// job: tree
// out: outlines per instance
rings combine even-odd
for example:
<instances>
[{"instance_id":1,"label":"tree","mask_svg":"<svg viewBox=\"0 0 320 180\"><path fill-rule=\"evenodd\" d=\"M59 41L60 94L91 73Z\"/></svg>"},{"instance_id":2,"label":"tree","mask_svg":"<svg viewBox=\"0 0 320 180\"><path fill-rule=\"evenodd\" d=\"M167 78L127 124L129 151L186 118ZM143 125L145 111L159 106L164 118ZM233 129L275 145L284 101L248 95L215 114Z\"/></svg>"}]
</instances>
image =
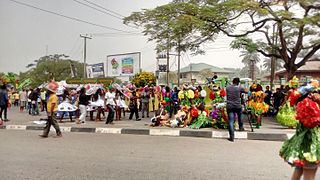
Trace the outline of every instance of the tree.
<instances>
[{"instance_id":1,"label":"tree","mask_svg":"<svg viewBox=\"0 0 320 180\"><path fill-rule=\"evenodd\" d=\"M173 0L172 2L156 8L152 10L145 10L136 17L138 18L132 21L147 22L146 30L153 28L154 23L166 19L168 24L173 24L177 22L177 26L170 26L170 31L176 35L176 30L181 29L187 30L183 37L192 40L187 44L191 51L201 52L200 47L204 42L213 41L219 32L231 37L237 38L231 45L233 48L244 49L250 52L258 52L268 58L272 57L280 59L284 62L284 67L288 74L288 79L292 78L297 69L304 65L320 48L319 32L320 22L320 4L315 0L226 0L222 1L216 0ZM153 12L161 9L163 11L156 17L150 16L146 16L144 12ZM304 52L306 56L300 57L298 56ZM263 38L255 38L253 35L261 36ZM168 14L170 18L165 18Z\"/></svg>"},{"instance_id":2,"label":"tree","mask_svg":"<svg viewBox=\"0 0 320 180\"><path fill-rule=\"evenodd\" d=\"M263 60L263 65L264 69L266 69L269 73L271 70L271 63L270 59L267 59L267 58ZM275 71L277 71L281 69L282 67L283 69L283 64L281 60L282 59L276 59L275 64Z\"/></svg>"},{"instance_id":3,"label":"tree","mask_svg":"<svg viewBox=\"0 0 320 180\"><path fill-rule=\"evenodd\" d=\"M77 72L77 76L78 78L83 77L83 64L66 58L69 56L56 54L55 55L51 55L42 57L32 63L28 64L28 65L31 69L26 72L20 73L20 77L22 81L23 80L29 78L32 80L31 86L34 87L41 85L42 83L50 81L51 79L55 79L57 81L66 80L64 79L71 78L71 64L73 64Z\"/></svg>"},{"instance_id":4,"label":"tree","mask_svg":"<svg viewBox=\"0 0 320 180\"><path fill-rule=\"evenodd\" d=\"M147 85L149 86L156 85L156 78L152 72L142 72L135 74L130 82L138 87L143 87Z\"/></svg>"},{"instance_id":5,"label":"tree","mask_svg":"<svg viewBox=\"0 0 320 180\"><path fill-rule=\"evenodd\" d=\"M204 69L201 71L200 71L199 75L201 76L201 80L203 80L207 81L206 77L207 78L211 78L216 74L213 72L208 68L209 69Z\"/></svg>"},{"instance_id":6,"label":"tree","mask_svg":"<svg viewBox=\"0 0 320 180\"><path fill-rule=\"evenodd\" d=\"M256 74L255 70L259 68L256 67L256 64L260 62L260 58L258 53L256 52L242 51L242 54L239 56L243 57L242 59L242 63L245 64L245 68L247 68L249 73L250 78L253 80L255 80L255 74Z\"/></svg>"}]
</instances>

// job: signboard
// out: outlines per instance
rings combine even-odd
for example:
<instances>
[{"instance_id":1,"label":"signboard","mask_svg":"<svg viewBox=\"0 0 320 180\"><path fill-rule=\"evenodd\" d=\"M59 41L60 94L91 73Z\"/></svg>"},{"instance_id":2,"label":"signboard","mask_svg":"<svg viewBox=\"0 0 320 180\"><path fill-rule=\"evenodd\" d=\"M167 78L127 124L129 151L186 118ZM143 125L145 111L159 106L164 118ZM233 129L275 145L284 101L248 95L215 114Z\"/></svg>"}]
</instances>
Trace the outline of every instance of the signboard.
<instances>
[{"instance_id":1,"label":"signboard","mask_svg":"<svg viewBox=\"0 0 320 180\"><path fill-rule=\"evenodd\" d=\"M104 63L99 63L97 64L87 65L86 69L87 71L86 70L87 74L87 78L91 78L104 77Z\"/></svg>"},{"instance_id":2,"label":"signboard","mask_svg":"<svg viewBox=\"0 0 320 180\"><path fill-rule=\"evenodd\" d=\"M132 76L140 71L141 63L140 65L141 60L141 56L140 58L141 53L139 52L135 52L137 53L129 53L125 54L111 55L107 56L107 75L108 77L125 76Z\"/></svg>"}]
</instances>

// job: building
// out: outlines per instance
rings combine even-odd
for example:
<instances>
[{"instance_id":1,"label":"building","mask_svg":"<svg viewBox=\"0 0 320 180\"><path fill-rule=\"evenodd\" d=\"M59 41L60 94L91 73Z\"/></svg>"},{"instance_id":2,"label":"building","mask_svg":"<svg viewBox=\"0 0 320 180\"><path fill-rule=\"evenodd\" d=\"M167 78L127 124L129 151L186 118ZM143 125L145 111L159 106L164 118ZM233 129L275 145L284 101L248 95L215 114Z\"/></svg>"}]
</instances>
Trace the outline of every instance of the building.
<instances>
[{"instance_id":1,"label":"building","mask_svg":"<svg viewBox=\"0 0 320 180\"><path fill-rule=\"evenodd\" d=\"M212 78L214 73L216 75L219 77L228 77L233 74L234 74L234 72L221 68L204 63L192 63L185 67L180 69L180 77L181 83L190 82L196 82L200 84L204 84L207 83L207 79L205 78ZM207 76L209 77L204 77Z\"/></svg>"},{"instance_id":2,"label":"building","mask_svg":"<svg viewBox=\"0 0 320 180\"><path fill-rule=\"evenodd\" d=\"M312 59L306 62L306 64L301 67L295 72L295 76L301 80L304 81L312 78L313 79L320 79L320 59L318 58L314 58L316 59ZM278 80L287 79L287 73L285 69L284 69L277 71L275 74L275 80ZM266 77L269 79L270 79L270 75Z\"/></svg>"}]
</instances>

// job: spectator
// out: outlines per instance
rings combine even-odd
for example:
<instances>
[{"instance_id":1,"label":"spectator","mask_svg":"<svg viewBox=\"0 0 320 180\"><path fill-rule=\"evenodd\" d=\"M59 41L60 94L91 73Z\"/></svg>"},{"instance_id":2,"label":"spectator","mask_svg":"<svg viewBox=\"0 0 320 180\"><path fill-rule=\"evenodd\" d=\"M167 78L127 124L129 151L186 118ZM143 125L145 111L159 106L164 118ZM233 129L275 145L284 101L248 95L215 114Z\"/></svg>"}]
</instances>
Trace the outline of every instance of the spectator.
<instances>
[{"instance_id":1,"label":"spectator","mask_svg":"<svg viewBox=\"0 0 320 180\"><path fill-rule=\"evenodd\" d=\"M146 115L148 119L149 117L149 109L150 93L148 87L145 87L143 92L141 94L142 111L142 117L143 119L146 111Z\"/></svg>"},{"instance_id":2,"label":"spectator","mask_svg":"<svg viewBox=\"0 0 320 180\"><path fill-rule=\"evenodd\" d=\"M30 96L32 107L32 115L39 115L38 100L38 99L40 95L40 90L41 89L37 88L30 94L31 98Z\"/></svg>"},{"instance_id":3,"label":"spectator","mask_svg":"<svg viewBox=\"0 0 320 180\"><path fill-rule=\"evenodd\" d=\"M33 90L31 87L27 92L28 101L27 99L28 105L28 110L30 116L32 113L32 103L31 98L33 91Z\"/></svg>"},{"instance_id":4,"label":"spectator","mask_svg":"<svg viewBox=\"0 0 320 180\"><path fill-rule=\"evenodd\" d=\"M27 102L28 98L27 97L27 93L25 89L21 90L23 91L20 91L19 95L20 103L20 112L22 112L25 110L23 109L27 107Z\"/></svg>"},{"instance_id":5,"label":"spectator","mask_svg":"<svg viewBox=\"0 0 320 180\"><path fill-rule=\"evenodd\" d=\"M43 89L40 94L41 98L41 112L46 111L47 111L47 94L45 90Z\"/></svg>"},{"instance_id":6,"label":"spectator","mask_svg":"<svg viewBox=\"0 0 320 180\"><path fill-rule=\"evenodd\" d=\"M7 110L9 101L8 97L8 93L6 87L6 85L2 85L0 91L0 120L3 121L8 121L7 116ZM4 113L4 118L2 118L2 114Z\"/></svg>"},{"instance_id":7,"label":"spectator","mask_svg":"<svg viewBox=\"0 0 320 180\"><path fill-rule=\"evenodd\" d=\"M19 106L19 94L16 90L13 94L14 100L14 106L17 107Z\"/></svg>"},{"instance_id":8,"label":"spectator","mask_svg":"<svg viewBox=\"0 0 320 180\"><path fill-rule=\"evenodd\" d=\"M266 86L266 90L265 91L266 97L264 98L264 102L270 106L271 108L271 103L272 91L271 91L269 86ZM269 111L268 114L270 115ZM270 112L270 107L269 110Z\"/></svg>"},{"instance_id":9,"label":"spectator","mask_svg":"<svg viewBox=\"0 0 320 180\"><path fill-rule=\"evenodd\" d=\"M178 99L178 91L177 87L174 87L174 89L171 94L170 101L171 105L170 110L170 114L169 118L170 118L177 113L179 108Z\"/></svg>"},{"instance_id":10,"label":"spectator","mask_svg":"<svg viewBox=\"0 0 320 180\"><path fill-rule=\"evenodd\" d=\"M276 115L277 114L282 103L284 98L284 94L282 93L280 88L276 88L276 92L273 95L273 99L274 111L274 115Z\"/></svg>"},{"instance_id":11,"label":"spectator","mask_svg":"<svg viewBox=\"0 0 320 180\"><path fill-rule=\"evenodd\" d=\"M228 125L229 132L229 136L231 136L227 139L232 142L234 141L234 129L235 113L238 117L239 131L244 131L242 119L242 114L241 97L241 93L245 93L245 90L241 87L239 87L240 79L238 78L234 78L232 82L233 84L229 86L226 88L227 94L227 107L228 119L229 127Z\"/></svg>"}]
</instances>

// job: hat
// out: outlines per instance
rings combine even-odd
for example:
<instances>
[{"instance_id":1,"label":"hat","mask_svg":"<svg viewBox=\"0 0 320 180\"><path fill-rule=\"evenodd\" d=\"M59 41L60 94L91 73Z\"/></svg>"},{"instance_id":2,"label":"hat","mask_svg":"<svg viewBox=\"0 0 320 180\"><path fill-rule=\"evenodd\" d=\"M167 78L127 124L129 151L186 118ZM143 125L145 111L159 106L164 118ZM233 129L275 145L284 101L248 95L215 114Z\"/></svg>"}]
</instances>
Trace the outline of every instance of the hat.
<instances>
[{"instance_id":1,"label":"hat","mask_svg":"<svg viewBox=\"0 0 320 180\"><path fill-rule=\"evenodd\" d=\"M53 79L47 86L47 89L50 91L55 93L57 91L59 84L58 86L58 82L57 84Z\"/></svg>"},{"instance_id":2,"label":"hat","mask_svg":"<svg viewBox=\"0 0 320 180\"><path fill-rule=\"evenodd\" d=\"M63 94L64 92L64 88L62 87L58 87L56 91L56 95L58 95L58 96Z\"/></svg>"}]
</instances>

